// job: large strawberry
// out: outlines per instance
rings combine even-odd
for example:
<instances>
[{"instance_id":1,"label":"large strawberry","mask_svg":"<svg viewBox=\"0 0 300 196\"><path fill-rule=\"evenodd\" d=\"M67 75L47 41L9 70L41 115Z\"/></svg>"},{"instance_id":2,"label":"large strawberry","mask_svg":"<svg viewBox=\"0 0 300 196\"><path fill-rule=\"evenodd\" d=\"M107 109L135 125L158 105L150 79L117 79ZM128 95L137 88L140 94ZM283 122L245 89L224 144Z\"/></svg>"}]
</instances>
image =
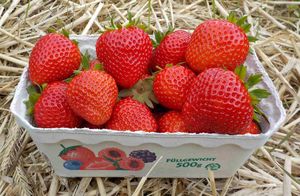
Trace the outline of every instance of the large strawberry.
<instances>
[{"instance_id":1,"label":"large strawberry","mask_svg":"<svg viewBox=\"0 0 300 196\"><path fill-rule=\"evenodd\" d=\"M185 123L181 113L176 111L171 111L166 113L159 119L158 123L159 131L160 132L172 132L170 133L179 132L187 132L191 131Z\"/></svg>"},{"instance_id":2,"label":"large strawberry","mask_svg":"<svg viewBox=\"0 0 300 196\"><path fill-rule=\"evenodd\" d=\"M181 110L182 107L186 99L187 93L188 90L194 78L196 77L194 73L190 70L182 66L174 66L170 67L167 67L156 75L156 76L153 83L153 90L156 97L159 103L164 106L171 109Z\"/></svg>"},{"instance_id":3,"label":"large strawberry","mask_svg":"<svg viewBox=\"0 0 300 196\"><path fill-rule=\"evenodd\" d=\"M87 71L83 71L78 75L73 78L69 85L67 92L67 99L70 106L74 112L83 118L90 123L96 125L101 125L105 123L110 118L112 111L113 107L116 102L118 94L118 90L114 79L108 74L103 71L93 70L89 70Z\"/></svg>"},{"instance_id":4,"label":"large strawberry","mask_svg":"<svg viewBox=\"0 0 300 196\"><path fill-rule=\"evenodd\" d=\"M105 70L114 77L118 85L125 88L129 88L133 86L141 77L147 71L148 65L150 61L152 50L152 46L151 41L148 34L147 34L141 29L137 27L133 26L125 27L120 29L107 31L101 35L97 41L96 46L96 51L98 59L102 62Z\"/></svg>"},{"instance_id":5,"label":"large strawberry","mask_svg":"<svg viewBox=\"0 0 300 196\"><path fill-rule=\"evenodd\" d=\"M249 92L246 90L260 81L260 76L256 75L250 76L247 83L244 84L242 80L233 72L219 68L212 68L204 71L196 77L191 87L187 96L187 99L183 107L183 114L185 122L194 127L200 132L211 132L233 134L239 134L242 130L246 130L252 121L254 114L253 105L256 111L257 109L257 105L260 99L266 97L270 94L262 89L255 89ZM246 76L246 71L242 69L239 69L241 74L242 79Z\"/></svg>"},{"instance_id":6,"label":"large strawberry","mask_svg":"<svg viewBox=\"0 0 300 196\"><path fill-rule=\"evenodd\" d=\"M63 35L52 33L41 37L34 47L31 53L29 61L29 77L32 83L37 84L47 83L57 81L63 80L69 77L73 72L79 68L81 60L80 52L76 44Z\"/></svg>"},{"instance_id":7,"label":"large strawberry","mask_svg":"<svg viewBox=\"0 0 300 196\"><path fill-rule=\"evenodd\" d=\"M142 130L148 132L155 132L157 129L157 125L155 120L151 112L147 106L131 98L127 98L118 102L114 108L111 118L106 125L107 128L115 130L124 130L137 131Z\"/></svg>"},{"instance_id":8,"label":"large strawberry","mask_svg":"<svg viewBox=\"0 0 300 196\"><path fill-rule=\"evenodd\" d=\"M179 30L169 33L168 34L168 31L166 36L162 38L159 36L156 36L156 40L157 38L158 37L163 40L157 40L158 41L160 42L153 54L153 58L151 63L153 69L156 69L156 66L163 68L168 64L176 64L185 62L185 56L186 50L191 38L191 34L185 31L181 30Z\"/></svg>"},{"instance_id":9,"label":"large strawberry","mask_svg":"<svg viewBox=\"0 0 300 196\"><path fill-rule=\"evenodd\" d=\"M246 33L249 30L250 26L249 24L243 24L246 18L244 16L241 20L237 21L233 19L229 21L225 20L208 20L200 24L194 31L186 52L186 60L189 65L194 71L199 72L207 68L218 67L222 68L224 67L228 69L233 71L236 67L244 63L245 60L249 51L249 42ZM239 23L242 27L237 26ZM237 24L234 24L235 21Z\"/></svg>"},{"instance_id":10,"label":"large strawberry","mask_svg":"<svg viewBox=\"0 0 300 196\"><path fill-rule=\"evenodd\" d=\"M81 120L71 109L67 101L67 97L66 93L67 93L68 84L64 82L55 82L47 85L45 89L34 106L34 120L37 126L43 128L54 128L65 127L72 128L80 126Z\"/></svg>"},{"instance_id":11,"label":"large strawberry","mask_svg":"<svg viewBox=\"0 0 300 196\"><path fill-rule=\"evenodd\" d=\"M89 149L85 147L78 145L74 146L66 147L63 145L60 146L64 149L59 153L59 156L64 160L75 160L79 161L84 164L90 162L90 161L95 159L96 157L94 153Z\"/></svg>"}]
</instances>

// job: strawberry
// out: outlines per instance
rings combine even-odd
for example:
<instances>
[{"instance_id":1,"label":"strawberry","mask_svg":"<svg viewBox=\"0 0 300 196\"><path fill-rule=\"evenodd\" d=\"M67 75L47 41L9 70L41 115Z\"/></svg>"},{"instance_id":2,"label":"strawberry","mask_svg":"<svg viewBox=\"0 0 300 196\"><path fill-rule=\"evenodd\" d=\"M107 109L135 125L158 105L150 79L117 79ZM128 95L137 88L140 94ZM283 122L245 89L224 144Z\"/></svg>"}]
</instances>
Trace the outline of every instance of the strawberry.
<instances>
[{"instance_id":1,"label":"strawberry","mask_svg":"<svg viewBox=\"0 0 300 196\"><path fill-rule=\"evenodd\" d=\"M120 130L124 130L137 131L142 130L148 132L155 132L157 129L157 125L155 120L152 114L147 106L131 98L127 98L120 101L115 105L111 118L106 125L107 129Z\"/></svg>"},{"instance_id":2,"label":"strawberry","mask_svg":"<svg viewBox=\"0 0 300 196\"><path fill-rule=\"evenodd\" d=\"M159 131L160 132L172 132L170 133L179 132L186 132L190 131L183 119L182 114L176 111L171 111L166 113L159 119L158 123Z\"/></svg>"},{"instance_id":3,"label":"strawberry","mask_svg":"<svg viewBox=\"0 0 300 196\"><path fill-rule=\"evenodd\" d=\"M187 96L187 99L183 107L183 114L185 122L191 126L197 127L200 132L211 132L233 134L238 134L240 130L246 129L251 123L253 116L253 108L251 105L251 100L250 96L242 82L233 72L224 70L219 68L212 68L206 70L197 76Z\"/></svg>"},{"instance_id":4,"label":"strawberry","mask_svg":"<svg viewBox=\"0 0 300 196\"><path fill-rule=\"evenodd\" d=\"M111 30L107 31L101 35L97 41L96 46L96 51L98 59L103 63L104 69L106 71L113 76L119 86L126 88L131 88L141 77L147 71L151 56L152 50L152 46L151 41L148 34L147 34L141 29L137 27L133 26L125 27L115 30Z\"/></svg>"},{"instance_id":5,"label":"strawberry","mask_svg":"<svg viewBox=\"0 0 300 196\"><path fill-rule=\"evenodd\" d=\"M72 128L80 126L81 120L71 109L67 101L67 92L68 84L64 82L55 82L48 84L42 93L38 100L34 106L34 120L37 126L43 128L56 128L65 127Z\"/></svg>"},{"instance_id":6,"label":"strawberry","mask_svg":"<svg viewBox=\"0 0 300 196\"><path fill-rule=\"evenodd\" d=\"M70 106L75 113L90 123L96 125L101 125L107 122L111 115L112 111L117 99L118 94L118 90L114 79L108 74L102 71L92 70L83 71L78 75L73 78L69 85L67 92L67 100Z\"/></svg>"},{"instance_id":7,"label":"strawberry","mask_svg":"<svg viewBox=\"0 0 300 196\"><path fill-rule=\"evenodd\" d=\"M255 134L260 134L261 132L260 128L258 124L256 122L252 121L250 125L243 131L240 132L240 134L248 134L246 133Z\"/></svg>"},{"instance_id":8,"label":"strawberry","mask_svg":"<svg viewBox=\"0 0 300 196\"><path fill-rule=\"evenodd\" d=\"M40 84L63 80L67 78L73 74L74 70L76 70L80 67L81 57L80 52L76 44L63 35L52 33L41 37L34 47L31 53L29 61L29 78L33 84Z\"/></svg>"},{"instance_id":9,"label":"strawberry","mask_svg":"<svg viewBox=\"0 0 300 196\"><path fill-rule=\"evenodd\" d=\"M181 110L182 107L186 99L187 93L188 90L194 78L196 77L194 73L190 70L182 66L174 66L170 67L167 67L157 74L154 80L153 85L153 89L155 96L160 104L168 108L177 110Z\"/></svg>"},{"instance_id":10,"label":"strawberry","mask_svg":"<svg viewBox=\"0 0 300 196\"><path fill-rule=\"evenodd\" d=\"M152 66L154 70L156 70L156 66L160 66L158 67L163 68L168 64L176 64L180 63L185 62L185 53L188 45L191 39L191 34L185 31L181 30L178 30L168 34L163 38L161 38L162 35L159 36L160 38L156 41L160 41L160 43L155 50L154 55L152 62ZM156 40L158 36L157 35L156 35ZM159 40L162 39L162 41Z\"/></svg>"},{"instance_id":11,"label":"strawberry","mask_svg":"<svg viewBox=\"0 0 300 196\"><path fill-rule=\"evenodd\" d=\"M89 63L89 69L93 70L94 69L98 67L96 66L101 66L101 62L97 59L92 59L94 60L90 60Z\"/></svg>"},{"instance_id":12,"label":"strawberry","mask_svg":"<svg viewBox=\"0 0 300 196\"><path fill-rule=\"evenodd\" d=\"M257 119L256 113L261 113L257 105L261 98L265 98L269 96L269 93L263 89L254 89L248 92L248 89L252 89L254 85L261 81L261 75L251 75L245 84L243 81L246 75L246 67L240 66L235 70L238 75L231 71L218 68L211 68L204 71L196 77L188 93L186 102L184 104L182 112L186 123L199 131L197 132L214 132L224 134L239 134L242 130L246 130L252 121L253 118Z\"/></svg>"},{"instance_id":13,"label":"strawberry","mask_svg":"<svg viewBox=\"0 0 300 196\"><path fill-rule=\"evenodd\" d=\"M79 145L75 146L66 147L63 145L60 146L64 149L59 153L59 156L64 160L76 160L82 162L83 164L95 159L96 158L94 153L89 149L85 147Z\"/></svg>"},{"instance_id":14,"label":"strawberry","mask_svg":"<svg viewBox=\"0 0 300 196\"><path fill-rule=\"evenodd\" d=\"M207 68L218 67L222 68L224 67L228 69L233 71L236 67L244 63L245 60L249 51L249 42L246 33L247 29L251 26L246 24L246 32L242 28L235 24L226 20L207 20L199 25L194 31L186 52L186 60L192 70L198 72L202 71ZM245 18L243 18L236 23L239 24L243 22Z\"/></svg>"}]
</instances>

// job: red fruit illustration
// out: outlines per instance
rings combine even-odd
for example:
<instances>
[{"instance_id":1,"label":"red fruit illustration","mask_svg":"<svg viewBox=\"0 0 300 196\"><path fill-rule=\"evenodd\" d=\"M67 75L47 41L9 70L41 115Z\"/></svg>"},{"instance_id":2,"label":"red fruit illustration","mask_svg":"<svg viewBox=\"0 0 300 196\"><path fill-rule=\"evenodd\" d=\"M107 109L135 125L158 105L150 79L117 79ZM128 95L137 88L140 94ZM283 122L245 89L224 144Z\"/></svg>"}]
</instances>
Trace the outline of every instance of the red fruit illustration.
<instances>
[{"instance_id":1,"label":"red fruit illustration","mask_svg":"<svg viewBox=\"0 0 300 196\"><path fill-rule=\"evenodd\" d=\"M120 168L127 170L135 171L142 170L144 167L144 163L142 159L139 159L131 157L126 157L128 158L122 159L123 160L119 161L119 164Z\"/></svg>"},{"instance_id":2,"label":"red fruit illustration","mask_svg":"<svg viewBox=\"0 0 300 196\"><path fill-rule=\"evenodd\" d=\"M126 158L126 153L123 151L117 148L113 147L109 148L107 148L102 150L98 152L98 156L103 158L106 159L113 161L120 160L124 158Z\"/></svg>"},{"instance_id":3,"label":"red fruit illustration","mask_svg":"<svg viewBox=\"0 0 300 196\"><path fill-rule=\"evenodd\" d=\"M76 160L80 161L84 164L91 161L92 159L93 161L96 157L93 152L89 149L79 145L78 146L74 146L66 147L65 146L61 144L61 146L63 149L59 154L60 157L64 160Z\"/></svg>"},{"instance_id":4,"label":"red fruit illustration","mask_svg":"<svg viewBox=\"0 0 300 196\"><path fill-rule=\"evenodd\" d=\"M89 162L84 163L80 168L80 170L116 170L116 168L113 164L112 162L106 160L101 157L98 157L94 159Z\"/></svg>"},{"instance_id":5,"label":"red fruit illustration","mask_svg":"<svg viewBox=\"0 0 300 196\"><path fill-rule=\"evenodd\" d=\"M73 72L79 68L81 60L80 52L78 48L75 43L74 43L66 37L62 35L53 33L41 37L34 47L30 56L29 63L29 77L32 83L41 84L46 83L63 80L69 77Z\"/></svg>"}]
</instances>

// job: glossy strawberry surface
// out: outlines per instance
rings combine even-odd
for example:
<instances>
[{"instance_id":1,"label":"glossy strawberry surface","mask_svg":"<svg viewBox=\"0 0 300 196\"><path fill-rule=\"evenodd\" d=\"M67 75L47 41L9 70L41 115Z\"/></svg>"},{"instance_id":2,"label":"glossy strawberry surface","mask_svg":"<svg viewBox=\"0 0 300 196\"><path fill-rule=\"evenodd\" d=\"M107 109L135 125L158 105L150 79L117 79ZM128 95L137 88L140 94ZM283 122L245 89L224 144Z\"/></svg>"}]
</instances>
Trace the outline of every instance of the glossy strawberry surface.
<instances>
[{"instance_id":1,"label":"glossy strawberry surface","mask_svg":"<svg viewBox=\"0 0 300 196\"><path fill-rule=\"evenodd\" d=\"M131 27L114 30L110 30L102 34L97 41L96 46L96 51L98 59L102 62L105 70L114 77L118 85L125 88L130 88L140 79L143 74L147 72L148 66L150 62L151 55L152 51L152 46L151 41L148 34L146 34L143 30L133 26Z\"/></svg>"},{"instance_id":2,"label":"glossy strawberry surface","mask_svg":"<svg viewBox=\"0 0 300 196\"><path fill-rule=\"evenodd\" d=\"M108 74L103 71L91 70L87 71L83 71L78 75L73 78L69 85L67 93L67 99L69 104L74 112L83 118L90 123L94 125L101 125L107 122L111 115L113 107L116 102L118 94L118 90L114 79Z\"/></svg>"},{"instance_id":3,"label":"glossy strawberry surface","mask_svg":"<svg viewBox=\"0 0 300 196\"><path fill-rule=\"evenodd\" d=\"M253 109L250 96L247 90L242 82L234 72L225 70L220 68L212 68L206 70L197 76L188 93L186 102L184 103L183 110L183 116L185 121L191 126L195 127L200 132L212 132L224 134L239 134L241 130L245 130L251 123L253 116Z\"/></svg>"},{"instance_id":4,"label":"glossy strawberry surface","mask_svg":"<svg viewBox=\"0 0 300 196\"><path fill-rule=\"evenodd\" d=\"M177 30L165 36L164 38L155 50L152 66L154 66L154 70L156 66L163 68L168 64L172 64L176 65L176 64L185 62L185 55L187 47L191 39L191 34L185 31L181 30Z\"/></svg>"},{"instance_id":5,"label":"glossy strawberry surface","mask_svg":"<svg viewBox=\"0 0 300 196\"><path fill-rule=\"evenodd\" d=\"M156 75L156 76L153 83L153 90L156 97L160 104L168 108L177 110L181 110L187 96L187 92L193 80L196 76L191 70L182 66L173 66L171 67L167 67Z\"/></svg>"},{"instance_id":6,"label":"glossy strawberry surface","mask_svg":"<svg viewBox=\"0 0 300 196\"><path fill-rule=\"evenodd\" d=\"M226 68L229 70L234 70L238 66L244 63L245 60L249 51L249 42L247 36L242 29L238 26L228 21L224 20L207 20L199 25L194 31L186 52L186 60L189 65L194 71L198 72L202 71L207 68L218 67L222 68Z\"/></svg>"},{"instance_id":7,"label":"glossy strawberry surface","mask_svg":"<svg viewBox=\"0 0 300 196\"><path fill-rule=\"evenodd\" d=\"M71 108L67 102L67 98L66 94L68 86L68 84L64 82L55 82L47 85L47 86L36 103L34 107L34 120L37 126L43 128L56 128L65 127L70 128L79 127L81 123L81 118L74 113Z\"/></svg>"},{"instance_id":8,"label":"glossy strawberry surface","mask_svg":"<svg viewBox=\"0 0 300 196\"><path fill-rule=\"evenodd\" d=\"M158 124L159 128L159 132L172 132L170 133L179 132L189 132L189 130L183 118L181 113L176 111L171 111L166 113L159 119Z\"/></svg>"},{"instance_id":9,"label":"glossy strawberry surface","mask_svg":"<svg viewBox=\"0 0 300 196\"><path fill-rule=\"evenodd\" d=\"M147 106L131 98L127 98L118 102L114 108L111 119L110 119L106 125L107 128L115 130L121 130L140 131L142 130L148 132L153 132L157 131L157 125L155 120L151 112Z\"/></svg>"},{"instance_id":10,"label":"glossy strawberry surface","mask_svg":"<svg viewBox=\"0 0 300 196\"><path fill-rule=\"evenodd\" d=\"M81 60L80 52L76 44L74 43L66 37L62 35L53 33L41 37L34 47L31 53L29 61L29 77L32 83L36 84L40 84L64 80L74 73L73 72L79 68Z\"/></svg>"}]
</instances>

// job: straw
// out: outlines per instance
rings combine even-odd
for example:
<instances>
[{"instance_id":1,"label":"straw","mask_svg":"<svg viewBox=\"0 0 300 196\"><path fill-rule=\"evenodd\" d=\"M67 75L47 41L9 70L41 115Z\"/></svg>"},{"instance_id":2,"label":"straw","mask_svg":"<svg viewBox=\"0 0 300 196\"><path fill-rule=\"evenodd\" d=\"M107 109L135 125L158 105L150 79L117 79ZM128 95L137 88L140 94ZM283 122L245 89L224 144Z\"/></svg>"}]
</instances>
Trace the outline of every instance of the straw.
<instances>
[{"instance_id":1,"label":"straw","mask_svg":"<svg viewBox=\"0 0 300 196\"><path fill-rule=\"evenodd\" d=\"M295 1L213 0L199 0L195 1L187 0L151 0L150 5L148 0L131 1L125 0L118 1L88 0L40 0L24 1L16 0L6 1L0 0L0 166L0 195L134 195L251 195L300 195L300 65L300 2ZM28 63L30 53L38 38L47 33L50 27L59 30L64 28L75 34L97 34L109 25L111 17L115 18L116 22L129 22L125 18L129 9L135 19L139 17L144 23L148 25L150 13L150 30L166 30L168 25L191 31L203 21L212 17L221 18L227 15L230 11L234 11L240 16L246 14L248 17L247 21L252 24L251 32L253 36L258 35L258 41L253 46L259 58L276 86L287 113L287 118L279 131L272 136L264 146L256 151L249 159L242 168L237 171L233 177L225 179L215 179L211 171L208 179L171 178L148 178L147 174L144 178L64 178L55 175L46 157L40 153L32 140L25 130L17 126L15 120L9 110L15 87L23 69Z\"/></svg>"}]
</instances>

